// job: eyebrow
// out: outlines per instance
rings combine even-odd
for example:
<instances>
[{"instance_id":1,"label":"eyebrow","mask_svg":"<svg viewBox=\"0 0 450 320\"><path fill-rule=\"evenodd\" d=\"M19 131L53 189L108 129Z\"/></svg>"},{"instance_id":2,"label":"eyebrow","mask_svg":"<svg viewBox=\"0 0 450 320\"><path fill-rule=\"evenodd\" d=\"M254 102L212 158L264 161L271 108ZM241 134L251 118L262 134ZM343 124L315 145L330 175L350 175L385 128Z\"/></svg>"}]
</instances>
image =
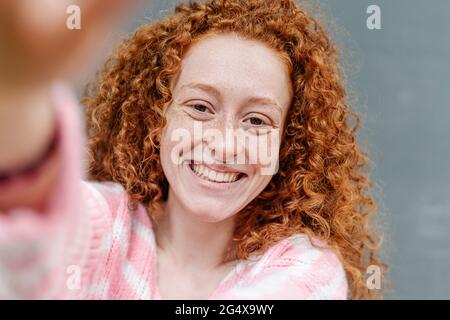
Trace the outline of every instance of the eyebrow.
<instances>
[{"instance_id":1,"label":"eyebrow","mask_svg":"<svg viewBox=\"0 0 450 320\"><path fill-rule=\"evenodd\" d=\"M188 88L197 89L210 93L220 100L222 96L221 92L216 88L215 87L208 84L200 83L189 83L180 87L180 91L184 88ZM251 97L246 100L247 103L257 103L265 105L269 105L274 106L280 110L278 111L282 111L281 107L277 104L274 100L267 97L263 97L253 96L255 97Z\"/></svg>"}]
</instances>

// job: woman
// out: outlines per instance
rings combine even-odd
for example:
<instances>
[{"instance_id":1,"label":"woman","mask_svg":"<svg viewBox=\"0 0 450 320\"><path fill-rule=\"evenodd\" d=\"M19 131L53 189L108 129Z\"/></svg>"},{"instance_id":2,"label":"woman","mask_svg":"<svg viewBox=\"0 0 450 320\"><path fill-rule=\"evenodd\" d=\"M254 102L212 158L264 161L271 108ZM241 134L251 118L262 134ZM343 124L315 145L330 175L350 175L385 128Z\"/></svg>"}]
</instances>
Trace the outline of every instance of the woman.
<instances>
[{"instance_id":1,"label":"woman","mask_svg":"<svg viewBox=\"0 0 450 320\"><path fill-rule=\"evenodd\" d=\"M1 260L5 296L98 299L336 299L373 297L364 280L368 265L384 266L376 256L377 246L370 219L376 207L369 193L370 181L364 172L367 160L354 139L359 117L347 107L335 49L319 24L292 1L220 0L203 3L179 4L172 15L154 23L140 27L109 61L86 97L90 182L76 183L82 175L79 165L82 161L73 97L61 86L54 85L50 100L42 99L49 124L40 136L51 146L39 162L33 179L25 171L2 170L9 181L27 176L20 189L4 183L1 222ZM357 121L353 128L348 123L351 116ZM36 188L25 198L25 189ZM18 210L25 205L32 210Z\"/></svg>"}]
</instances>

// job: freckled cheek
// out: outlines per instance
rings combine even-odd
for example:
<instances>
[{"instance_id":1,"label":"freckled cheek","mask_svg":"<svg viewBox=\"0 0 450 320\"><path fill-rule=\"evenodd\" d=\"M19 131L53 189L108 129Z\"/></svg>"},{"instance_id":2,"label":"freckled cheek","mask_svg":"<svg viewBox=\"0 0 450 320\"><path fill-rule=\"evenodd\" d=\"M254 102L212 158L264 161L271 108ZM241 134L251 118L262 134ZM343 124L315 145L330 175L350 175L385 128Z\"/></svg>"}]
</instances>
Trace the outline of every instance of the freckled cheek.
<instances>
[{"instance_id":1,"label":"freckled cheek","mask_svg":"<svg viewBox=\"0 0 450 320\"><path fill-rule=\"evenodd\" d=\"M168 119L167 126L163 132L161 138L161 159L167 165L179 165L183 160L191 158L191 151L193 147L194 131L192 121L181 121L181 119L176 118Z\"/></svg>"},{"instance_id":2,"label":"freckled cheek","mask_svg":"<svg viewBox=\"0 0 450 320\"><path fill-rule=\"evenodd\" d=\"M246 143L246 152L248 159L249 163L253 166L255 170L255 174L260 174L264 176L268 175L271 176L277 171L278 166L280 143L280 139L278 133L269 134L252 138L250 143Z\"/></svg>"}]
</instances>

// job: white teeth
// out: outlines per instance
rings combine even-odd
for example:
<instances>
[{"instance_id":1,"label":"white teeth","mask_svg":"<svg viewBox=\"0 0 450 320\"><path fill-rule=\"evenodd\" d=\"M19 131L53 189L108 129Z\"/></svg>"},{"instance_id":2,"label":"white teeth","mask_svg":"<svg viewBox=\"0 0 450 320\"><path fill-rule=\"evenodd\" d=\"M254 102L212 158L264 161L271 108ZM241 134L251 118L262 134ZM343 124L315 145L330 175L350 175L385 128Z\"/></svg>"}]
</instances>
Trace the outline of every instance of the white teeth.
<instances>
[{"instance_id":1,"label":"white teeth","mask_svg":"<svg viewBox=\"0 0 450 320\"><path fill-rule=\"evenodd\" d=\"M194 165L195 168L196 166L197 172L199 175L203 175L204 171L204 168L206 167L198 165Z\"/></svg>"},{"instance_id":2,"label":"white teeth","mask_svg":"<svg viewBox=\"0 0 450 320\"><path fill-rule=\"evenodd\" d=\"M227 182L227 183L236 181L239 175L239 173L229 172L226 173L222 172L218 172L211 169L203 165L195 164L194 163L191 167L196 175L204 179L209 180L215 182L223 182L221 183Z\"/></svg>"}]
</instances>

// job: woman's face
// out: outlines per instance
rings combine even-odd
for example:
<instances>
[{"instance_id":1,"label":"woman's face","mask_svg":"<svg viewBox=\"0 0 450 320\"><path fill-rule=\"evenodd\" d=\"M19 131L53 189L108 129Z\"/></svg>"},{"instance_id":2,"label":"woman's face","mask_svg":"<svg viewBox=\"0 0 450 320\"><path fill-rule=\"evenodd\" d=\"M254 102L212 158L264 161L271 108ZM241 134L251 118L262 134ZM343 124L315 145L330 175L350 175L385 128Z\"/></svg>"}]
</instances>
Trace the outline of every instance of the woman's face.
<instances>
[{"instance_id":1,"label":"woman's face","mask_svg":"<svg viewBox=\"0 0 450 320\"><path fill-rule=\"evenodd\" d=\"M214 222L222 221L235 215L262 192L278 169L278 155L282 130L291 100L291 85L286 66L276 52L257 41L244 40L232 34L207 37L192 46L184 56L180 71L172 84L173 101L166 110L167 124L162 133L161 146L161 160L164 173L169 183L169 201L176 201L184 211L205 221Z\"/></svg>"}]
</instances>

